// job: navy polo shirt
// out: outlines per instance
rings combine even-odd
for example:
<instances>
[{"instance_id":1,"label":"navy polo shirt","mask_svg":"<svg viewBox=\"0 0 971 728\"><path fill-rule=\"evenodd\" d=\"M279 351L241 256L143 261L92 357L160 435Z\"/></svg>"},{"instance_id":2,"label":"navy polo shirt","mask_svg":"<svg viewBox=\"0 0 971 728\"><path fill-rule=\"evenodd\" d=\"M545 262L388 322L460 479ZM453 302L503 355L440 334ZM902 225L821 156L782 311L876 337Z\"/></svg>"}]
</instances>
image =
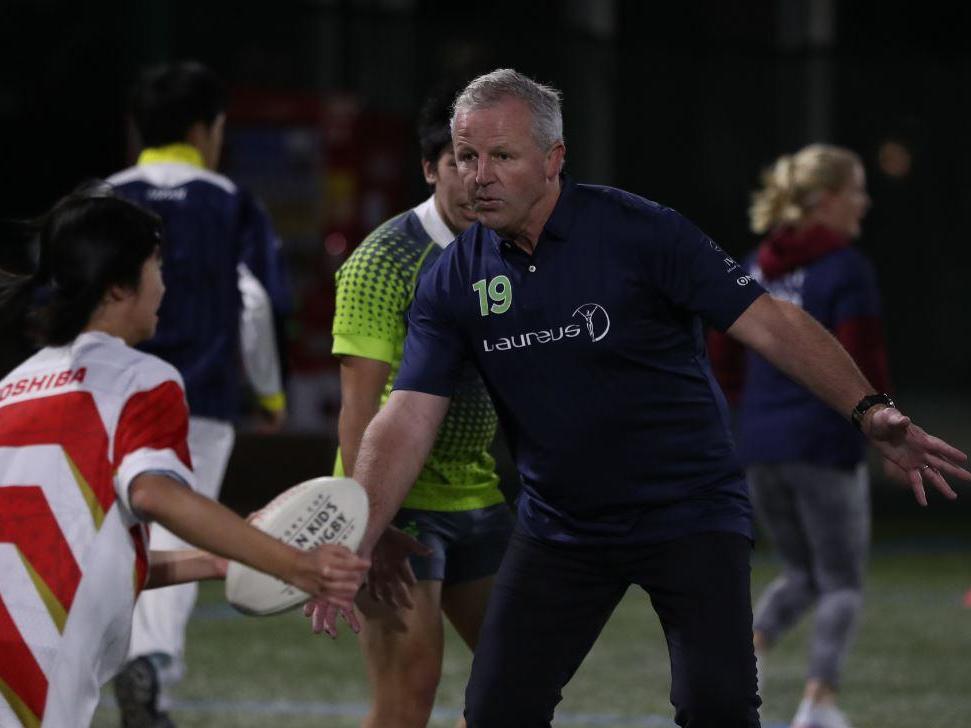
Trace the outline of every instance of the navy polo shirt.
<instances>
[{"instance_id":1,"label":"navy polo shirt","mask_svg":"<svg viewBox=\"0 0 971 728\"><path fill-rule=\"evenodd\" d=\"M703 339L703 321L724 331L764 290L723 250L679 213L616 188L575 184L564 177L559 198L531 256L480 223L472 226L423 274L411 308L403 358L395 388L450 397L461 377L463 363L471 359L489 389L515 458L523 486L518 506L521 528L539 538L570 543L655 543L702 531L731 531L751 537L751 508L730 433L728 409L710 368Z\"/></svg>"}]
</instances>

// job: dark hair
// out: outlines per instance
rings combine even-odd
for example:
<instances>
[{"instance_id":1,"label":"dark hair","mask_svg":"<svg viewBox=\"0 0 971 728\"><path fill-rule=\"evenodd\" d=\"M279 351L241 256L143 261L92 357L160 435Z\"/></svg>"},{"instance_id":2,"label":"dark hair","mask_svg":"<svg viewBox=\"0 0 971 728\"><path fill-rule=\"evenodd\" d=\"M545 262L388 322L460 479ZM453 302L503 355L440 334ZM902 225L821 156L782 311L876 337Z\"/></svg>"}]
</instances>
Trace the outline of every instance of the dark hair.
<instances>
[{"instance_id":1,"label":"dark hair","mask_svg":"<svg viewBox=\"0 0 971 728\"><path fill-rule=\"evenodd\" d=\"M442 151L452 143L450 125L451 110L452 104L462 86L454 85L440 85L425 101L419 113L417 128L422 159L433 164L437 163Z\"/></svg>"},{"instance_id":2,"label":"dark hair","mask_svg":"<svg viewBox=\"0 0 971 728\"><path fill-rule=\"evenodd\" d=\"M156 251L162 240L162 222L155 214L116 196L107 184L99 181L86 184L55 204L51 210L33 224L37 230L39 257L36 271L28 276L0 271L0 346L4 351L4 361L0 361L0 376L17 363L35 346L69 344L84 328L110 286L139 287L142 265Z\"/></svg>"},{"instance_id":3,"label":"dark hair","mask_svg":"<svg viewBox=\"0 0 971 728\"><path fill-rule=\"evenodd\" d=\"M132 91L130 106L134 121L145 147L154 147L183 142L192 126L199 121L210 127L219 114L226 110L226 90L221 80L208 67L196 62L186 61L171 65L153 67L144 72Z\"/></svg>"}]
</instances>

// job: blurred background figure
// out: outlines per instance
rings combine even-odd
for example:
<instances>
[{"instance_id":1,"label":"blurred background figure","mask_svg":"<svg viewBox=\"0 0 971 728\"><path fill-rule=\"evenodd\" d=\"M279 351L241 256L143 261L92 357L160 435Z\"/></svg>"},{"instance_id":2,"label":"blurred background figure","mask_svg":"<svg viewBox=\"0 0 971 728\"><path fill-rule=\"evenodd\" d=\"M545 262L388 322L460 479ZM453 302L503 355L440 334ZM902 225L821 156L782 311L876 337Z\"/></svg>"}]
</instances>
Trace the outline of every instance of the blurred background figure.
<instances>
[{"instance_id":1,"label":"blurred background figure","mask_svg":"<svg viewBox=\"0 0 971 728\"><path fill-rule=\"evenodd\" d=\"M763 686L764 653L812 607L816 608L804 696L793 722L793 728L844 728L849 725L835 704L843 665L860 616L864 572L870 534L869 481L865 461L865 440L844 417L830 409L758 355L732 347L726 337L713 333L709 338L712 359L727 396L738 405L738 445L759 520L782 559L784 572L766 588L755 608L754 639ZM779 159L763 174L762 187L754 194L750 214L752 231L767 235L743 267L773 296L800 306L836 336L879 392L889 388L880 298L873 266L853 245L869 205L863 166L857 154L839 147L815 144Z\"/></svg>"},{"instance_id":2,"label":"blurred background figure","mask_svg":"<svg viewBox=\"0 0 971 728\"><path fill-rule=\"evenodd\" d=\"M233 424L240 407L239 357L266 413L267 430L279 429L286 418L273 318L287 314L290 297L278 242L268 217L250 195L217 172L223 141L226 95L222 82L205 65L182 62L145 71L132 94L131 113L143 148L136 165L108 178L117 193L157 213L163 222L168 243L163 273L167 294L160 308L158 330L141 348L173 364L184 378L190 411L189 447L200 494L217 499L235 438ZM143 594L136 605L129 662L114 682L124 727L173 725L166 712L167 689L183 677L185 628L196 598L197 587L193 584ZM151 532L152 549L184 548L183 541L158 525Z\"/></svg>"},{"instance_id":3,"label":"blurred background figure","mask_svg":"<svg viewBox=\"0 0 971 728\"><path fill-rule=\"evenodd\" d=\"M419 584L412 591L414 609L396 609L362 594L358 601L362 627L360 640L372 689L370 712L362 724L367 728L421 728L429 722L441 673L444 647L443 612L471 650L475 649L487 601L512 528L512 515L500 490L495 461L489 451L497 430L497 417L480 376L470 367L456 393L428 460L393 523L433 551L430 556L412 556L411 565ZM419 277L458 235L477 220L455 166L449 123L451 103L459 89L441 89L424 103L418 125L422 172L432 194L422 204L380 225L358 246L337 273L337 299L333 330L333 353L340 358L341 400L338 457L334 474L351 474L365 429L389 395L400 365L406 332L406 317Z\"/></svg>"}]
</instances>

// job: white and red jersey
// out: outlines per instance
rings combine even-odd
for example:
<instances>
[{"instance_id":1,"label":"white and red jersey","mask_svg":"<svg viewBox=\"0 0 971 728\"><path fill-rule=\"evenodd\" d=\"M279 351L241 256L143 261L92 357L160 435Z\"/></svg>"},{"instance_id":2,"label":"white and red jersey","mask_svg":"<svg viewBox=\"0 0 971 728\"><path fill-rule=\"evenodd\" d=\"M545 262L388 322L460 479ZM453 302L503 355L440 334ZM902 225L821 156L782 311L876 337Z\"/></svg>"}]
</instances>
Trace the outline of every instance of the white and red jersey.
<instances>
[{"instance_id":1,"label":"white and red jersey","mask_svg":"<svg viewBox=\"0 0 971 728\"><path fill-rule=\"evenodd\" d=\"M187 444L188 412L179 372L161 360L128 347L122 340L97 331L81 334L71 345L41 350L0 381L0 726L88 726L99 699L100 687L122 666L128 648L133 604L147 576L147 527L131 509L128 492L132 479L145 471L166 471L193 485L193 477Z\"/></svg>"}]
</instances>

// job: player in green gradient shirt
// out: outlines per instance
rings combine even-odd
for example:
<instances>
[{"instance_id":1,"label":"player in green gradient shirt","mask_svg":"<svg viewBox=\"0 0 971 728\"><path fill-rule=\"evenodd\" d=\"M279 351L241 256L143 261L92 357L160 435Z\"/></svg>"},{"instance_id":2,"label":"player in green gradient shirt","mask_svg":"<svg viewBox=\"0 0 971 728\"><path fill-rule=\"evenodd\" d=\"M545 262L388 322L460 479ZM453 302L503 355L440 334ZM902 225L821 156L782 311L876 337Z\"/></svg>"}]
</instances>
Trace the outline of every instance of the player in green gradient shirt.
<instances>
[{"instance_id":1,"label":"player in green gradient shirt","mask_svg":"<svg viewBox=\"0 0 971 728\"><path fill-rule=\"evenodd\" d=\"M478 373L470 367L456 390L434 447L393 524L428 547L432 555L411 557L411 566L419 583L411 591L414 609L394 609L362 593L356 607L362 625L361 641L373 693L372 708L363 725L368 728L426 726L432 709L443 657L442 612L473 651L491 588L512 527L512 516L505 503L489 449L496 432L497 416ZM456 172L449 126L449 95L426 102L419 129L424 177L435 192L424 203L383 223L365 239L337 272L337 299L333 330L333 353L341 358L342 405L339 424L340 447L334 474L351 474L365 428L389 394L401 360L406 331L406 316L420 272L432 263L455 237L476 221Z\"/></svg>"}]
</instances>

